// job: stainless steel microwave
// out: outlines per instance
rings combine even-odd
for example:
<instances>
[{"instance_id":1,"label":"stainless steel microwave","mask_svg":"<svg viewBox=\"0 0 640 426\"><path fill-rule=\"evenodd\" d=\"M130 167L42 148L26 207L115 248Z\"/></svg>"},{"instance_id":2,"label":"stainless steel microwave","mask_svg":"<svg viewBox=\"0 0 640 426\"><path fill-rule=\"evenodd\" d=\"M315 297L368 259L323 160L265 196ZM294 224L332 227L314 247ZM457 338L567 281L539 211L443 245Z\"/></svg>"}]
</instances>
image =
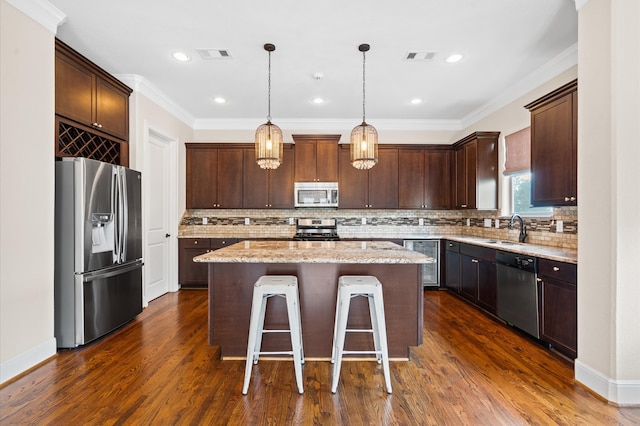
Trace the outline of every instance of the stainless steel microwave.
<instances>
[{"instance_id":1,"label":"stainless steel microwave","mask_svg":"<svg viewBox=\"0 0 640 426\"><path fill-rule=\"evenodd\" d=\"M338 182L294 182L294 194L295 198L294 205L296 207L338 207L339 198L338 195Z\"/></svg>"}]
</instances>

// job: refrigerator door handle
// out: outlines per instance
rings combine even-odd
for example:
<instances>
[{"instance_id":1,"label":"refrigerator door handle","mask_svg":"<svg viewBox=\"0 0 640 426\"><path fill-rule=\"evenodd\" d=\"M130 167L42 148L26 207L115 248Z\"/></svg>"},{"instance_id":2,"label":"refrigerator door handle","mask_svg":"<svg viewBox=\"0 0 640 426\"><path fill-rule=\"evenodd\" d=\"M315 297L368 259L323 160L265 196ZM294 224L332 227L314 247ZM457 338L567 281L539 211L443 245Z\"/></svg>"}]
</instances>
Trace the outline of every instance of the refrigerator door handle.
<instances>
[{"instance_id":1,"label":"refrigerator door handle","mask_svg":"<svg viewBox=\"0 0 640 426\"><path fill-rule=\"evenodd\" d=\"M128 213L128 202L126 174L124 169L120 168L121 193L121 239L120 262L124 262L127 258L127 246L126 244L128 236L128 224L129 220Z\"/></svg>"},{"instance_id":2,"label":"refrigerator door handle","mask_svg":"<svg viewBox=\"0 0 640 426\"><path fill-rule=\"evenodd\" d=\"M120 220L118 212L119 212L119 196L118 171L115 166L113 170L112 181L112 186L111 190L112 200L112 206L111 208L114 214L114 225L113 229L114 237L114 250L113 257L114 263L120 263L120 239L119 224Z\"/></svg>"},{"instance_id":3,"label":"refrigerator door handle","mask_svg":"<svg viewBox=\"0 0 640 426\"><path fill-rule=\"evenodd\" d=\"M130 264L124 265L119 265L115 267L108 268L97 271L90 272L77 275L82 275L82 282L89 282L97 279L101 279L110 277L122 274L126 272L140 268L145 264L141 261L135 261Z\"/></svg>"}]
</instances>

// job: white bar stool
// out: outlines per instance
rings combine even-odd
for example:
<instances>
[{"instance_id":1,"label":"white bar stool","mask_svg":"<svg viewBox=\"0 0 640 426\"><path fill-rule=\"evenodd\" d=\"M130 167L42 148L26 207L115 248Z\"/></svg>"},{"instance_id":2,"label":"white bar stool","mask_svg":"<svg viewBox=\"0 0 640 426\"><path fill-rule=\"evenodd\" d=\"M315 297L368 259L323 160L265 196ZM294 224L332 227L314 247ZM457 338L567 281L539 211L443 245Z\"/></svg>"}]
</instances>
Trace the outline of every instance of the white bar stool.
<instances>
[{"instance_id":1,"label":"white bar stool","mask_svg":"<svg viewBox=\"0 0 640 426\"><path fill-rule=\"evenodd\" d=\"M301 322L297 277L285 275L281 276L261 276L254 285L249 332L244 383L242 393L247 394L253 364L257 364L260 355L293 355L297 386L300 394L303 394L302 367L304 357L302 341ZM265 312L268 299L273 296L285 297L286 301L289 325L289 329L285 330L279 329L264 329ZM263 333L282 333L284 332L290 333L292 350L277 352L260 352Z\"/></svg>"},{"instance_id":2,"label":"white bar stool","mask_svg":"<svg viewBox=\"0 0 640 426\"><path fill-rule=\"evenodd\" d=\"M390 378L389 363L382 286L379 280L373 276L340 276L338 284L338 293L331 362L334 363L332 378L332 393L336 392L339 380L342 358L344 354L375 354L378 363L382 363L387 392L392 393ZM359 296L367 297L369 306L372 329L347 329L347 322L351 298ZM345 336L346 332L361 332L373 333L375 351L344 351Z\"/></svg>"}]
</instances>

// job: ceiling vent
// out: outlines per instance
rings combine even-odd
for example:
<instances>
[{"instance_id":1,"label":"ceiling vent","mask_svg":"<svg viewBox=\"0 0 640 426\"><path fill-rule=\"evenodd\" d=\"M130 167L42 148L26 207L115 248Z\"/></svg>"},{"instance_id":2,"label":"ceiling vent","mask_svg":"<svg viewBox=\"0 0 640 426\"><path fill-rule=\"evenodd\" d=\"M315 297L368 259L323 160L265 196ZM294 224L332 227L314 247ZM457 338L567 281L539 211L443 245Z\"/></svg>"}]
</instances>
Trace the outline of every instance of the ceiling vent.
<instances>
[{"instance_id":1,"label":"ceiling vent","mask_svg":"<svg viewBox=\"0 0 640 426\"><path fill-rule=\"evenodd\" d=\"M219 59L230 59L231 55L227 49L205 48L198 48L196 50L201 57L206 60Z\"/></svg>"},{"instance_id":2,"label":"ceiling vent","mask_svg":"<svg viewBox=\"0 0 640 426\"><path fill-rule=\"evenodd\" d=\"M408 52L405 57L404 59L408 61L424 61L429 62L433 61L438 52L430 51L424 51L420 52Z\"/></svg>"}]
</instances>

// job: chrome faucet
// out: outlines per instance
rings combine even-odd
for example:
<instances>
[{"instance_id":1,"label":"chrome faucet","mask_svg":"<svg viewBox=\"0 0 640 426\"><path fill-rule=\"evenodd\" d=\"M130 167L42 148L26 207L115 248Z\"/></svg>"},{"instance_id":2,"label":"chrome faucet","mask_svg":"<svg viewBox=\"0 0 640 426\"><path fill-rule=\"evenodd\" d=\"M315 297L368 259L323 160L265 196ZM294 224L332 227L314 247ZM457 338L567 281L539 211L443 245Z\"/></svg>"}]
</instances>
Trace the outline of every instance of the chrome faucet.
<instances>
[{"instance_id":1,"label":"chrome faucet","mask_svg":"<svg viewBox=\"0 0 640 426\"><path fill-rule=\"evenodd\" d=\"M508 225L508 229L513 229L514 221L516 218L519 222L520 226L519 241L520 243L524 243L527 237L527 234L526 227L524 224L522 217L518 214L513 214Z\"/></svg>"}]
</instances>

